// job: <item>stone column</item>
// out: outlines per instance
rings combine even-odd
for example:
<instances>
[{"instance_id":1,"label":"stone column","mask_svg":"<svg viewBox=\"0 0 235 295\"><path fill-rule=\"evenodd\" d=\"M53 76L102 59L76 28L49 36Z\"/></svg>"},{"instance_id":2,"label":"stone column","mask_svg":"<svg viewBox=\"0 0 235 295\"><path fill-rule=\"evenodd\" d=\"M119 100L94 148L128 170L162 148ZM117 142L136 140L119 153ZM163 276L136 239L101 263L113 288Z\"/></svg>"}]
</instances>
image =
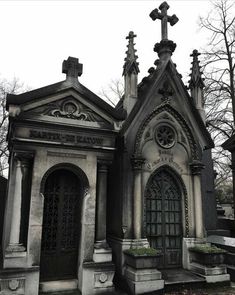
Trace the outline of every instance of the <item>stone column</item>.
<instances>
[{"instance_id":1,"label":"stone column","mask_svg":"<svg viewBox=\"0 0 235 295\"><path fill-rule=\"evenodd\" d=\"M201 172L204 167L204 165L199 161L194 161L194 162L190 164L192 174L193 182L194 203L195 219L196 234L196 238L203 238L204 236L204 227L203 214L202 201L201 182Z\"/></svg>"},{"instance_id":2,"label":"stone column","mask_svg":"<svg viewBox=\"0 0 235 295\"><path fill-rule=\"evenodd\" d=\"M106 215L107 193L107 179L108 167L108 163L103 161L103 162L98 163L98 167L97 184L98 184L97 189L96 210L96 241L95 243L97 247L106 247Z\"/></svg>"},{"instance_id":3,"label":"stone column","mask_svg":"<svg viewBox=\"0 0 235 295\"><path fill-rule=\"evenodd\" d=\"M144 163L144 159L140 158L133 158L131 159L133 172L134 173L133 186L134 184L133 191L133 231L134 239L141 239L142 235L142 183L141 178L142 164Z\"/></svg>"},{"instance_id":4,"label":"stone column","mask_svg":"<svg viewBox=\"0 0 235 295\"><path fill-rule=\"evenodd\" d=\"M13 196L13 205L12 209L11 226L10 231L9 246L7 247L7 251L24 251L25 247L21 244L20 243L20 236L21 216L22 194L22 178L21 159L20 154L16 153L14 159L13 165L15 165L15 184Z\"/></svg>"}]
</instances>

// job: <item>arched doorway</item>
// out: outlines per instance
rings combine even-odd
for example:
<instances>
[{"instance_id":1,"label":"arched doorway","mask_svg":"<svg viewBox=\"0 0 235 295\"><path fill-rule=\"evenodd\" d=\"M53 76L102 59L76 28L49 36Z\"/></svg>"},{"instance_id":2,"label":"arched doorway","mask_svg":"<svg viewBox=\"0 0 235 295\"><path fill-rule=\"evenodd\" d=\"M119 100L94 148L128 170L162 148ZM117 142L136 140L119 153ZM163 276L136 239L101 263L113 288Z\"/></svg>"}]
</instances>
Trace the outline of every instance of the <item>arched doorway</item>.
<instances>
[{"instance_id":1,"label":"arched doorway","mask_svg":"<svg viewBox=\"0 0 235 295\"><path fill-rule=\"evenodd\" d=\"M75 173L67 169L59 169L50 173L45 182L44 187L44 202L43 221L42 236L41 253L40 274L40 278L42 281L63 279L70 278L75 278L77 275L78 251L78 246L80 235L80 225L82 185L81 181Z\"/></svg>"},{"instance_id":2,"label":"arched doorway","mask_svg":"<svg viewBox=\"0 0 235 295\"><path fill-rule=\"evenodd\" d=\"M174 268L181 267L182 263L182 210L181 205L182 193L178 181L171 171L167 169L159 169L151 176L147 184L145 194L145 217L146 235L151 247L155 248L161 251L163 255L162 258L161 268Z\"/></svg>"}]
</instances>

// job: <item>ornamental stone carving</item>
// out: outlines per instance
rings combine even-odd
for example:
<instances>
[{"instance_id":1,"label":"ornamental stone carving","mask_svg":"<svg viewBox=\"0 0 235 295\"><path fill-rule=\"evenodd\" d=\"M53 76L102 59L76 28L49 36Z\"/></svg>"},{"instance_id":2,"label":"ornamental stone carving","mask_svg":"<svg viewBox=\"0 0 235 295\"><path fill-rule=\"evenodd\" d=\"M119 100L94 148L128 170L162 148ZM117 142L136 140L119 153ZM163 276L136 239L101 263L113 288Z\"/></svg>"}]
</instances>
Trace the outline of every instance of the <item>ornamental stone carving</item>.
<instances>
[{"instance_id":1,"label":"ornamental stone carving","mask_svg":"<svg viewBox=\"0 0 235 295\"><path fill-rule=\"evenodd\" d=\"M40 115L45 115L49 116L56 117L71 119L82 121L98 122L102 122L107 124L108 122L96 113L75 99L71 97L72 98L69 98L50 103L45 106L40 107L31 111L30 112L30 113Z\"/></svg>"},{"instance_id":2,"label":"ornamental stone carving","mask_svg":"<svg viewBox=\"0 0 235 295\"><path fill-rule=\"evenodd\" d=\"M143 158L137 157L132 157L131 159L132 169L135 170L141 170L142 168L143 163L144 165L145 160Z\"/></svg>"},{"instance_id":3,"label":"ornamental stone carving","mask_svg":"<svg viewBox=\"0 0 235 295\"><path fill-rule=\"evenodd\" d=\"M168 125L164 124L159 124L161 125L158 125L155 131L155 138L157 143L163 148L167 149L171 148L175 145L176 139L176 135L174 129Z\"/></svg>"},{"instance_id":4,"label":"ornamental stone carving","mask_svg":"<svg viewBox=\"0 0 235 295\"><path fill-rule=\"evenodd\" d=\"M194 161L190 164L191 172L193 175L200 175L205 166L205 165L201 163L203 162L198 161Z\"/></svg>"},{"instance_id":5,"label":"ornamental stone carving","mask_svg":"<svg viewBox=\"0 0 235 295\"><path fill-rule=\"evenodd\" d=\"M151 121L154 118L159 114L165 111L166 112L168 113L178 122L187 138L190 148L193 160L198 160L201 158L202 154L200 148L196 142L193 135L191 130L188 125L186 121L173 107L168 104L162 104L151 112L149 115L148 114L137 132L134 148L134 156L137 156L141 154L141 145L144 132Z\"/></svg>"}]
</instances>

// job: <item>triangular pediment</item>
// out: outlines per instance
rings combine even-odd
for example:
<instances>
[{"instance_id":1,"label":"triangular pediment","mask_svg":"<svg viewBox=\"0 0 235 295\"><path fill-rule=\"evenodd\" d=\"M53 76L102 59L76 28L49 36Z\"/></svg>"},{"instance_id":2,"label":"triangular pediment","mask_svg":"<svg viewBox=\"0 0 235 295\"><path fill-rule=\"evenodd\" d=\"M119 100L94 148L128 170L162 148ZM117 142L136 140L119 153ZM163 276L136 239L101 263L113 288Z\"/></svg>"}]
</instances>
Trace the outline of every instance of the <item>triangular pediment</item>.
<instances>
[{"instance_id":1,"label":"triangular pediment","mask_svg":"<svg viewBox=\"0 0 235 295\"><path fill-rule=\"evenodd\" d=\"M24 116L28 116L32 117L39 118L46 120L52 118L55 120L60 120L64 119L73 121L74 124L78 124L80 122L95 122L108 125L112 123L110 119L101 112L94 107L92 108L87 105L83 103L77 98L70 95L64 98L56 100L52 100L40 106L35 107L28 110L24 112Z\"/></svg>"},{"instance_id":2,"label":"triangular pediment","mask_svg":"<svg viewBox=\"0 0 235 295\"><path fill-rule=\"evenodd\" d=\"M124 112L118 111L112 107L91 91L77 81L66 80L61 82L30 91L19 95L7 95L7 107L10 116L29 120L70 125L99 128L99 127L111 129L120 122L124 120L125 116Z\"/></svg>"}]
</instances>

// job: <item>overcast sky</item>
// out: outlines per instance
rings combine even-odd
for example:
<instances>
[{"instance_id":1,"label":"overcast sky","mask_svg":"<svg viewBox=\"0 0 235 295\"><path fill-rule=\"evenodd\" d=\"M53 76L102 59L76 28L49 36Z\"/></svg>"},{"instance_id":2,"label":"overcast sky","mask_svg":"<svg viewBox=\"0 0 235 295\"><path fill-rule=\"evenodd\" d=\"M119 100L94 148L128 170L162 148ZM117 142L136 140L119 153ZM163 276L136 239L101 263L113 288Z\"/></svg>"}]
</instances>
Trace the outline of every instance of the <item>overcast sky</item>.
<instances>
[{"instance_id":1,"label":"overcast sky","mask_svg":"<svg viewBox=\"0 0 235 295\"><path fill-rule=\"evenodd\" d=\"M42 87L65 79L65 75L61 71L63 60L69 56L78 57L83 66L83 74L79 79L81 83L96 93L108 84L111 79L122 79L122 72L127 42L125 38L131 29L138 35L135 40L140 70L139 81L146 75L148 70L157 58L157 54L152 51L155 43L160 41L161 26L159 21L153 22L149 15L154 8L158 8L162 1L120 1L98 1L76 1L0 1L0 7L1 15L0 19L1 37L0 72L2 78L18 77L24 83L32 88ZM201 49L207 43L207 35L198 30L198 21L199 15L205 16L212 6L208 0L186 1L175 0L167 1L170 6L168 13L177 15L180 21L174 26L169 28L169 38L178 44L172 58L177 64L177 69L184 77L184 81L188 80L191 59L189 56L193 49Z\"/></svg>"}]
</instances>

